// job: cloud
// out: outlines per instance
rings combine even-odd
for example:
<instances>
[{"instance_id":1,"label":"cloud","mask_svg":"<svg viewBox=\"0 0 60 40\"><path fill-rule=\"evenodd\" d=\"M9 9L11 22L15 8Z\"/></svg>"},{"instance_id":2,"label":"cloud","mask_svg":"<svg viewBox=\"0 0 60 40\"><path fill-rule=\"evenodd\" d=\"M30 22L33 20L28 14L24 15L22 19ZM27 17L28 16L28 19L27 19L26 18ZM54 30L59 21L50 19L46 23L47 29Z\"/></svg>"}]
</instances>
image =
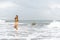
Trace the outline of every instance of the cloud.
<instances>
[{"instance_id":1,"label":"cloud","mask_svg":"<svg viewBox=\"0 0 60 40\"><path fill-rule=\"evenodd\" d=\"M51 18L49 19L58 20L60 19L60 3L55 1L51 1L50 3L50 0L48 6L49 10L48 8ZM48 16L48 18L49 18L49 17Z\"/></svg>"},{"instance_id":2,"label":"cloud","mask_svg":"<svg viewBox=\"0 0 60 40\"><path fill-rule=\"evenodd\" d=\"M17 5L11 2L0 2L0 8L7 8L12 7L16 7Z\"/></svg>"},{"instance_id":3,"label":"cloud","mask_svg":"<svg viewBox=\"0 0 60 40\"><path fill-rule=\"evenodd\" d=\"M60 4L49 4L49 8L54 9L56 8L60 8Z\"/></svg>"}]
</instances>

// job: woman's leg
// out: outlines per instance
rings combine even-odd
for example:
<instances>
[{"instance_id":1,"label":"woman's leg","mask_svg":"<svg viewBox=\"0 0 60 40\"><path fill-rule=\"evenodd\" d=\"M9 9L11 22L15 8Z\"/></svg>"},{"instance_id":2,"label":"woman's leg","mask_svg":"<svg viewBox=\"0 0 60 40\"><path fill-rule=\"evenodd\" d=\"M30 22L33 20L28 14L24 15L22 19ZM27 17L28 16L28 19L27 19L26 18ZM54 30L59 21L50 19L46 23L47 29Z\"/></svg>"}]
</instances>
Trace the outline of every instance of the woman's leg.
<instances>
[{"instance_id":1,"label":"woman's leg","mask_svg":"<svg viewBox=\"0 0 60 40\"><path fill-rule=\"evenodd\" d=\"M18 22L15 22L15 27L14 27L17 31L18 29Z\"/></svg>"}]
</instances>

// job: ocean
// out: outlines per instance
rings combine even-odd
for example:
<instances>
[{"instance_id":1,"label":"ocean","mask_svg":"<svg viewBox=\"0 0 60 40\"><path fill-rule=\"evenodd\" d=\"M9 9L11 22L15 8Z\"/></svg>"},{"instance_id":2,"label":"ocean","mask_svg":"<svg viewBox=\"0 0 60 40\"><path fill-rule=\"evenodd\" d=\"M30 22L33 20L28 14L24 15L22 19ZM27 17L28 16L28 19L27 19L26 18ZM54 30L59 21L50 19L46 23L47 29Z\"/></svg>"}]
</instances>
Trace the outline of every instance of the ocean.
<instances>
[{"instance_id":1,"label":"ocean","mask_svg":"<svg viewBox=\"0 0 60 40\"><path fill-rule=\"evenodd\" d=\"M48 24L54 20L19 20L19 23L25 23L29 24L33 23L42 24ZM6 22L14 22L14 20L6 20Z\"/></svg>"},{"instance_id":2,"label":"ocean","mask_svg":"<svg viewBox=\"0 0 60 40\"><path fill-rule=\"evenodd\" d=\"M14 20L5 20L5 23L3 19L3 22L1 19L0 24L0 40L60 40L60 21L52 20L19 20L18 31L15 30L14 25Z\"/></svg>"}]
</instances>

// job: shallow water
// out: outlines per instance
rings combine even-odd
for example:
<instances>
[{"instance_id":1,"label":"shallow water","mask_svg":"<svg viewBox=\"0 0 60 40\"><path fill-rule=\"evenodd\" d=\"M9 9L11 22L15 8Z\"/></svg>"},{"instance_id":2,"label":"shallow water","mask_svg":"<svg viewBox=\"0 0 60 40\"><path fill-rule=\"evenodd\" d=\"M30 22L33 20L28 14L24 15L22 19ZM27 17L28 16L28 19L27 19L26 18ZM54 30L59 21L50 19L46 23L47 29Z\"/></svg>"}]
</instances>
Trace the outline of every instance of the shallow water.
<instances>
[{"instance_id":1,"label":"shallow water","mask_svg":"<svg viewBox=\"0 0 60 40\"><path fill-rule=\"evenodd\" d=\"M0 38L1 40L60 40L60 28L59 27L48 26L52 24L46 25L45 24L43 25L43 24L41 25L41 24L40 25L38 24L38 25L34 25L33 27L32 25L25 25L24 23L22 26L20 23L19 26L18 25L19 28L17 32L15 31L14 26L13 24L9 24L7 23L7 24L2 24L2 25L0 25ZM53 24L53 22L52 23L54 26L55 24ZM56 22L55 22L56 23ZM57 26L57 25L56 26Z\"/></svg>"}]
</instances>

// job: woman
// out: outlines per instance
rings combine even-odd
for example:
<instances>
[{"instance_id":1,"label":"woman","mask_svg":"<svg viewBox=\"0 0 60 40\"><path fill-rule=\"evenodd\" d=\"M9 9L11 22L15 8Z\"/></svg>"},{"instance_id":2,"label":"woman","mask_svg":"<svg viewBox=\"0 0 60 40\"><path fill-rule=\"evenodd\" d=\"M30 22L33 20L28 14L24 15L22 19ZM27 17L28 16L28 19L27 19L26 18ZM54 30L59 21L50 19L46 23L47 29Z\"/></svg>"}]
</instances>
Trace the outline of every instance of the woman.
<instances>
[{"instance_id":1,"label":"woman","mask_svg":"<svg viewBox=\"0 0 60 40\"><path fill-rule=\"evenodd\" d=\"M14 27L17 31L18 29L18 15L16 15L15 19L15 23Z\"/></svg>"}]
</instances>

